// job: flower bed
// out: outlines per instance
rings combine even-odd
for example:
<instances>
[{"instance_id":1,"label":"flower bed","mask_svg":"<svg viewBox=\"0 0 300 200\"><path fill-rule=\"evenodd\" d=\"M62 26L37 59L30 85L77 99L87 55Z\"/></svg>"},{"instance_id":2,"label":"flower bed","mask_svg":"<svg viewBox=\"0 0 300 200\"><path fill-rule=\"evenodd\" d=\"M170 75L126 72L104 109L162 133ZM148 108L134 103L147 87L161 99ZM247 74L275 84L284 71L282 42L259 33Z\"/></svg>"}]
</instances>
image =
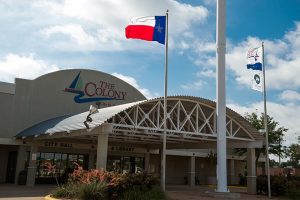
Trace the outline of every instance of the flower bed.
<instances>
[{"instance_id":1,"label":"flower bed","mask_svg":"<svg viewBox=\"0 0 300 200\"><path fill-rule=\"evenodd\" d=\"M126 200L133 199L166 199L165 195L158 186L158 179L150 175L144 173L132 174L123 174L111 172L108 172L104 170L91 170L87 171L80 168L80 167L71 174L70 174L68 182L64 185L57 188L51 196L55 198L61 198L76 199L89 200L108 199L112 200L117 199L122 199Z\"/></svg>"}]
</instances>

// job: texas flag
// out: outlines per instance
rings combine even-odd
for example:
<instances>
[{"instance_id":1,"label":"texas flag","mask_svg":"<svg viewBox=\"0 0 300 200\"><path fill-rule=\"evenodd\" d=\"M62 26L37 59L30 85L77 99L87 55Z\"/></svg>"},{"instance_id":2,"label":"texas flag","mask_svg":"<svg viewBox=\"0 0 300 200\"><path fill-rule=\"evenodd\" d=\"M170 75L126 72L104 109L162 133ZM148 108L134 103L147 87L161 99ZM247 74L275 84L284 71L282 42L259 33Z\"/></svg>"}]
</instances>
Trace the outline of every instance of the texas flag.
<instances>
[{"instance_id":1,"label":"texas flag","mask_svg":"<svg viewBox=\"0 0 300 200\"><path fill-rule=\"evenodd\" d=\"M162 44L165 44L166 20L166 16L152 16L148 17L136 17L132 19L131 18L131 23L125 28L125 32L126 38L140 39L143 40L152 41L156 41Z\"/></svg>"},{"instance_id":2,"label":"texas flag","mask_svg":"<svg viewBox=\"0 0 300 200\"><path fill-rule=\"evenodd\" d=\"M247 55L247 67L248 69L259 70L261 71L262 69L262 47L257 47L259 48L256 48L248 50Z\"/></svg>"}]
</instances>

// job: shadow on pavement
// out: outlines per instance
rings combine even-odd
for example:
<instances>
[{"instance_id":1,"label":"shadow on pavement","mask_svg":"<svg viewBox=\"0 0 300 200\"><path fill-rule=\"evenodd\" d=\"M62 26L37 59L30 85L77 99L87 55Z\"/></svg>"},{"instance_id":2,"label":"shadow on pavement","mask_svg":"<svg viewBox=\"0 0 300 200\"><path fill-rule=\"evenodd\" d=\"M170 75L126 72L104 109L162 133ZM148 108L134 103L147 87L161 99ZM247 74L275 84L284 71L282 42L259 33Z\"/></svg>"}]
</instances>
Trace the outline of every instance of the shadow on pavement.
<instances>
[{"instance_id":1,"label":"shadow on pavement","mask_svg":"<svg viewBox=\"0 0 300 200\"><path fill-rule=\"evenodd\" d=\"M23 186L12 184L0 184L0 198L6 198L11 197L9 198L16 197L38 197L45 196L51 193L56 187L55 185L37 185L33 187Z\"/></svg>"}]
</instances>

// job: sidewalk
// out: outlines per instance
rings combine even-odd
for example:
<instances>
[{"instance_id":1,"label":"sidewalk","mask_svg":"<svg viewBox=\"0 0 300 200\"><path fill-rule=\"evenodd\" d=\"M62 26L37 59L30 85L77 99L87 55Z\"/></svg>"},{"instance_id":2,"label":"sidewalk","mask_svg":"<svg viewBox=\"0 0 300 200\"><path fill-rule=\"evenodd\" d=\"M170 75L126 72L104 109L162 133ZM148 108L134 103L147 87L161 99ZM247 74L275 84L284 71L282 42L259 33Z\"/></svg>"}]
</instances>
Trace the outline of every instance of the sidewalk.
<instances>
[{"instance_id":1,"label":"sidewalk","mask_svg":"<svg viewBox=\"0 0 300 200\"><path fill-rule=\"evenodd\" d=\"M18 185L10 184L0 184L0 200L43 200L45 196L51 193L51 191L55 189L56 185L37 185L33 187L22 186ZM166 193L170 200L217 200L223 198L214 198L209 196L204 192L210 191L214 191L215 187L203 186L198 186L192 187L184 185L176 185L172 186L166 186ZM246 192L246 188L240 187L229 187L230 192L236 193L240 193L240 199L245 200L268 200L267 196L257 195L248 195ZM279 198L271 198L274 200L279 200Z\"/></svg>"},{"instance_id":2,"label":"sidewalk","mask_svg":"<svg viewBox=\"0 0 300 200\"><path fill-rule=\"evenodd\" d=\"M7 200L42 200L46 195L50 194L52 190L57 186L53 185L37 185L33 187L22 186L18 185L10 184L0 184L0 199L2 200L6 199Z\"/></svg>"},{"instance_id":3,"label":"sidewalk","mask_svg":"<svg viewBox=\"0 0 300 200\"><path fill-rule=\"evenodd\" d=\"M172 186L167 186L166 189L167 196L168 196L170 200L213 200L224 199L222 198L215 198L208 196L209 195L204 192L210 191L214 191L215 187L203 186L194 186L194 187L179 185L176 185ZM268 200L268 196L258 195L250 195L246 193L247 189L243 187L229 187L230 192L236 193L240 193L240 199L245 200ZM274 200L280 200L277 198L271 198Z\"/></svg>"}]
</instances>

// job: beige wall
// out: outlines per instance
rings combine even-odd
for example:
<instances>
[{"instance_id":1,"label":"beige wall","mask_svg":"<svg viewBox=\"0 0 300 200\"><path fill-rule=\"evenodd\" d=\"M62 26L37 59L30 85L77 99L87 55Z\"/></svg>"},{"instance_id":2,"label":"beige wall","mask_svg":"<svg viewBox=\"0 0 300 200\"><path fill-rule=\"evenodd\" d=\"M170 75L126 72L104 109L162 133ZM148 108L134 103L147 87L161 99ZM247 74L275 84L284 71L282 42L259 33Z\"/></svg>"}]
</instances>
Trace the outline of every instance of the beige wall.
<instances>
[{"instance_id":1,"label":"beige wall","mask_svg":"<svg viewBox=\"0 0 300 200\"><path fill-rule=\"evenodd\" d=\"M200 184L215 184L216 180L216 164L215 160L207 158L196 158L196 163L195 161L196 169L196 176L199 181Z\"/></svg>"},{"instance_id":2,"label":"beige wall","mask_svg":"<svg viewBox=\"0 0 300 200\"><path fill-rule=\"evenodd\" d=\"M191 157L185 156L173 156L167 155L166 174L166 184L180 184L178 185L186 184L184 176L187 176L190 171L189 166L189 158ZM195 162L195 175L197 180L200 181L197 183L201 185L206 184L216 184L216 161L206 158L196 157ZM243 175L246 163L240 160L234 160L235 168L234 174L236 185L238 182L238 174L241 173ZM230 175L229 171L227 175L230 179ZM227 159L228 163L231 161ZM232 184L229 181L228 184Z\"/></svg>"},{"instance_id":3,"label":"beige wall","mask_svg":"<svg viewBox=\"0 0 300 200\"><path fill-rule=\"evenodd\" d=\"M150 168L149 173L156 175L158 178L160 175L160 162L161 164L160 155L158 154L150 154Z\"/></svg>"},{"instance_id":4,"label":"beige wall","mask_svg":"<svg viewBox=\"0 0 300 200\"><path fill-rule=\"evenodd\" d=\"M166 158L166 184L185 184L185 175L187 178L189 170L188 167L189 157L185 156L172 156L168 155Z\"/></svg>"}]
</instances>

